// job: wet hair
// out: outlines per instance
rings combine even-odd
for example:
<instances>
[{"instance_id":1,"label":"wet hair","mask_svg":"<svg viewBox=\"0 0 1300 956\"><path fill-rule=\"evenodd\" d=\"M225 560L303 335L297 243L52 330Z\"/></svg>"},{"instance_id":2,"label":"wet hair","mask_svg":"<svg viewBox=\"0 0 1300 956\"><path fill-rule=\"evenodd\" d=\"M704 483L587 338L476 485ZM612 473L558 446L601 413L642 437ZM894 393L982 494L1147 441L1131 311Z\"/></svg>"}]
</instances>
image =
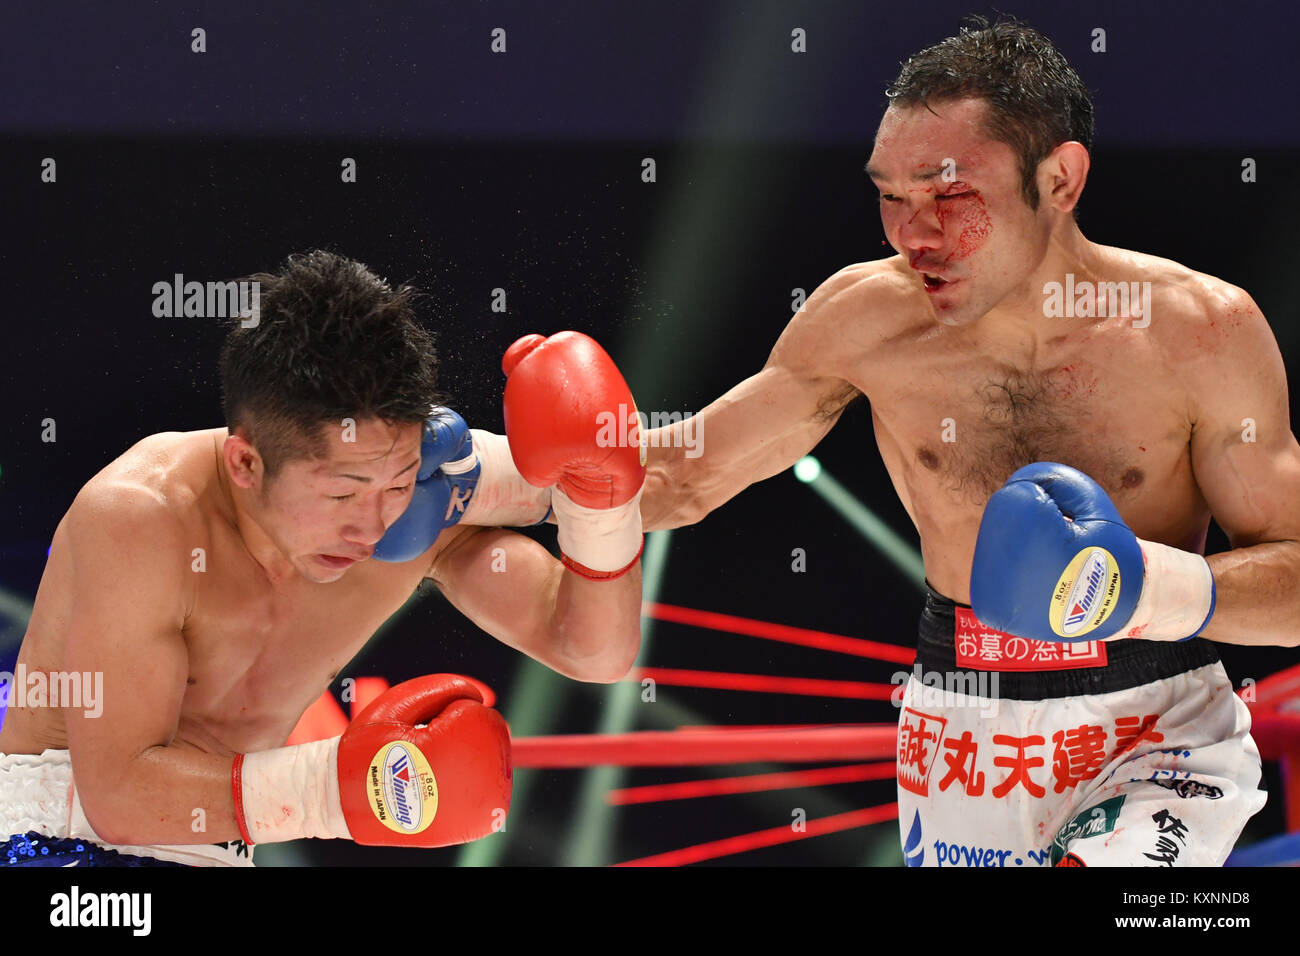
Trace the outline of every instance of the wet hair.
<instances>
[{"instance_id":1,"label":"wet hair","mask_svg":"<svg viewBox=\"0 0 1300 956\"><path fill-rule=\"evenodd\" d=\"M1083 81L1049 39L1026 24L1010 18L994 22L975 16L966 18L960 32L910 57L885 93L890 105L905 107L923 106L965 98L979 98L988 104L985 131L990 139L1007 144L1017 155L1023 196L1031 209L1038 209L1037 165L1062 143L1076 140L1091 152L1094 134L1094 109L1090 94Z\"/></svg>"},{"instance_id":2,"label":"wet hair","mask_svg":"<svg viewBox=\"0 0 1300 956\"><path fill-rule=\"evenodd\" d=\"M389 424L419 423L426 419L431 406L445 401L436 389L437 357L432 334L417 321L414 309L415 289L405 285L395 289L361 263L324 250L290 256L277 273L251 275L245 281L260 282L259 321L247 329L235 324L223 344L220 361L224 416L231 431L241 428L263 459L267 477L273 479L289 460L325 458L328 448L324 426L341 427L344 418L360 421L375 417Z\"/></svg>"}]
</instances>

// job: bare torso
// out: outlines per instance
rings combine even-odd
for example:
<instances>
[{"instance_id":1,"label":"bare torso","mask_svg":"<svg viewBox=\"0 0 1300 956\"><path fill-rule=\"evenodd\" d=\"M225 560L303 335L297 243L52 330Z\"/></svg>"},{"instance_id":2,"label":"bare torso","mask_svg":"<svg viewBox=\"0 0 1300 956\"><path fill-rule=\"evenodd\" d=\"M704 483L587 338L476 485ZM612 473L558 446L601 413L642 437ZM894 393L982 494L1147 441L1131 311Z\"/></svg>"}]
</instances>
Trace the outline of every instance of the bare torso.
<instances>
[{"instance_id":1,"label":"bare torso","mask_svg":"<svg viewBox=\"0 0 1300 956\"><path fill-rule=\"evenodd\" d=\"M456 537L456 527L444 533L427 559L403 564L363 561L334 583L317 584L295 575L273 583L245 547L218 482L219 446L227 432L223 429L151 435L109 465L89 483L118 483L144 487L166 502L191 542L189 592L180 596L185 612L182 634L188 654L188 679L173 745L221 755L282 746L300 716L392 613L399 609L418 586L435 553ZM30 672L63 669L64 638L72 621L76 576L65 549L60 547L65 520L57 530L18 661ZM56 708L11 709L0 733L0 753L33 753L68 747L63 711ZM124 585L120 600L132 601L130 589Z\"/></svg>"},{"instance_id":2,"label":"bare torso","mask_svg":"<svg viewBox=\"0 0 1300 956\"><path fill-rule=\"evenodd\" d=\"M869 396L878 448L899 496L919 531L928 581L938 592L968 604L971 564L984 504L1013 471L1034 461L1055 461L1076 467L1093 477L1110 495L1130 528L1140 537L1200 553L1211 514L1192 474L1189 442L1194 424L1188 387L1178 374L1179 358L1186 350L1212 348L1215 329L1203 310L1206 278L1165 260L1102 248L1103 260L1116 269L1106 280L1151 281L1154 294L1151 325L1136 329L1132 318L1039 318L1062 329L1039 342L989 338L977 323L959 327L938 324L906 263L899 257L858 265L865 281L858 283L862 316L890 315L881 327L867 329L833 372Z\"/></svg>"}]
</instances>

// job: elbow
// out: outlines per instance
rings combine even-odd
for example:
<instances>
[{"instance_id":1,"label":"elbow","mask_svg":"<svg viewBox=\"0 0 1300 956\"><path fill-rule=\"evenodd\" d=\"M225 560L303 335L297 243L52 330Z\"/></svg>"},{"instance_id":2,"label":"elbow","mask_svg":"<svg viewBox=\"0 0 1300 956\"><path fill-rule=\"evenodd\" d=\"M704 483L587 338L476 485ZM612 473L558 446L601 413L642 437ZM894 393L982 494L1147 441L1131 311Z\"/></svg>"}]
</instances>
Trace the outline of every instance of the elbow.
<instances>
[{"instance_id":1,"label":"elbow","mask_svg":"<svg viewBox=\"0 0 1300 956\"><path fill-rule=\"evenodd\" d=\"M639 650L639 640L631 654L626 654L611 663L600 673L593 677L593 682L611 684L620 682L626 679L633 670Z\"/></svg>"},{"instance_id":2,"label":"elbow","mask_svg":"<svg viewBox=\"0 0 1300 956\"><path fill-rule=\"evenodd\" d=\"M626 679L634 668L636 653L615 658L609 658L584 662L576 668L577 672L572 675L578 680L589 683L612 684L618 683Z\"/></svg>"},{"instance_id":3,"label":"elbow","mask_svg":"<svg viewBox=\"0 0 1300 956\"><path fill-rule=\"evenodd\" d=\"M147 813L142 815L140 797L142 781L138 757L115 761L111 767L73 758L73 798L80 807L81 826L92 831L90 837L103 844L140 846L170 842L159 829L156 815ZM78 814L70 807L73 828L78 827ZM157 748L149 747L145 753Z\"/></svg>"},{"instance_id":4,"label":"elbow","mask_svg":"<svg viewBox=\"0 0 1300 956\"><path fill-rule=\"evenodd\" d=\"M120 845L142 845L142 841L133 839L130 823L123 808L113 806L111 801L102 801L89 795L79 787L77 797L81 804L81 809L96 841L103 844Z\"/></svg>"},{"instance_id":5,"label":"elbow","mask_svg":"<svg viewBox=\"0 0 1300 956\"><path fill-rule=\"evenodd\" d=\"M584 683L605 684L614 684L620 682L626 675L626 671L621 675L615 676L615 672L607 668L598 670L589 670L574 678Z\"/></svg>"},{"instance_id":6,"label":"elbow","mask_svg":"<svg viewBox=\"0 0 1300 956\"><path fill-rule=\"evenodd\" d=\"M564 654L563 666L554 668L575 680L591 683L613 684L623 681L631 673L640 650L639 628L634 634L620 642L616 648L587 655Z\"/></svg>"},{"instance_id":7,"label":"elbow","mask_svg":"<svg viewBox=\"0 0 1300 956\"><path fill-rule=\"evenodd\" d=\"M629 664L628 666L605 671L598 675L592 677L587 682L593 683L610 684L616 684L625 680L631 672L632 666Z\"/></svg>"}]
</instances>

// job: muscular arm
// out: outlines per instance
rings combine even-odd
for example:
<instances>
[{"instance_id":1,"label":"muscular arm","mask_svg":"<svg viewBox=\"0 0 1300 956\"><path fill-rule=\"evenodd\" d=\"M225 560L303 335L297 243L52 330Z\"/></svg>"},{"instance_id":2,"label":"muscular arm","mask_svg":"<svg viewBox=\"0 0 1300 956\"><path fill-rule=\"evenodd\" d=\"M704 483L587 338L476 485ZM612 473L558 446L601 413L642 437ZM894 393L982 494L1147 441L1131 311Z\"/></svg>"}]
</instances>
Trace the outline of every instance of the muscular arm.
<instances>
[{"instance_id":1,"label":"muscular arm","mask_svg":"<svg viewBox=\"0 0 1300 956\"><path fill-rule=\"evenodd\" d=\"M594 582L567 569L542 546L526 536L505 529L458 526L443 534L456 536L435 556L429 575L452 603L484 631L567 677L590 682L614 682L625 676L635 660L640 644L641 572L639 563L621 578Z\"/></svg>"},{"instance_id":2,"label":"muscular arm","mask_svg":"<svg viewBox=\"0 0 1300 956\"><path fill-rule=\"evenodd\" d=\"M1300 449L1290 427L1285 369L1273 335L1258 308L1243 291L1232 289L1214 309L1215 328L1222 329L1222 341L1191 370L1196 377L1196 417L1191 442L1193 472L1217 522L1229 537L1233 550L1207 558L1216 583L1216 610L1202 637L1232 644L1300 646Z\"/></svg>"},{"instance_id":3,"label":"muscular arm","mask_svg":"<svg viewBox=\"0 0 1300 956\"><path fill-rule=\"evenodd\" d=\"M846 406L861 393L837 372L844 367L851 328L862 323L861 306L862 266L852 266L831 277L817 289L783 331L763 369L708 405L694 419L648 431L647 482L641 505L643 525L647 531L693 524L753 483L780 473L810 451L833 426Z\"/></svg>"},{"instance_id":4,"label":"muscular arm","mask_svg":"<svg viewBox=\"0 0 1300 956\"><path fill-rule=\"evenodd\" d=\"M187 648L183 639L185 578L190 572L190 547L179 525L150 493L132 488L85 490L69 512L63 546L70 549L75 593L74 610L66 633L64 667L73 671L102 673L104 704L100 716L89 716L75 707L64 711L73 773L84 812L98 836L111 843L136 845L209 843L238 839L230 782L231 757L172 746L188 678ZM205 829L195 833L195 809L203 809Z\"/></svg>"}]
</instances>

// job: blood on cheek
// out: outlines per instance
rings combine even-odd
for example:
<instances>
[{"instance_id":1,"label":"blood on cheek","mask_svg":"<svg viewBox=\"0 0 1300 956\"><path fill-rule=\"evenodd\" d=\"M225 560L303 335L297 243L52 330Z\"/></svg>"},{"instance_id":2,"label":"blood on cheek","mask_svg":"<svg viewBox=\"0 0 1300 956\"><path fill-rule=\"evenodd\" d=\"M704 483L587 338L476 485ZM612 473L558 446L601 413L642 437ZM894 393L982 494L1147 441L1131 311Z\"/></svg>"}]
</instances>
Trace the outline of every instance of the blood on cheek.
<instances>
[{"instance_id":1,"label":"blood on cheek","mask_svg":"<svg viewBox=\"0 0 1300 956\"><path fill-rule=\"evenodd\" d=\"M992 225L981 195L951 198L937 203L937 217L945 237L956 236L955 248L946 261L965 259L982 247L991 235Z\"/></svg>"}]
</instances>

